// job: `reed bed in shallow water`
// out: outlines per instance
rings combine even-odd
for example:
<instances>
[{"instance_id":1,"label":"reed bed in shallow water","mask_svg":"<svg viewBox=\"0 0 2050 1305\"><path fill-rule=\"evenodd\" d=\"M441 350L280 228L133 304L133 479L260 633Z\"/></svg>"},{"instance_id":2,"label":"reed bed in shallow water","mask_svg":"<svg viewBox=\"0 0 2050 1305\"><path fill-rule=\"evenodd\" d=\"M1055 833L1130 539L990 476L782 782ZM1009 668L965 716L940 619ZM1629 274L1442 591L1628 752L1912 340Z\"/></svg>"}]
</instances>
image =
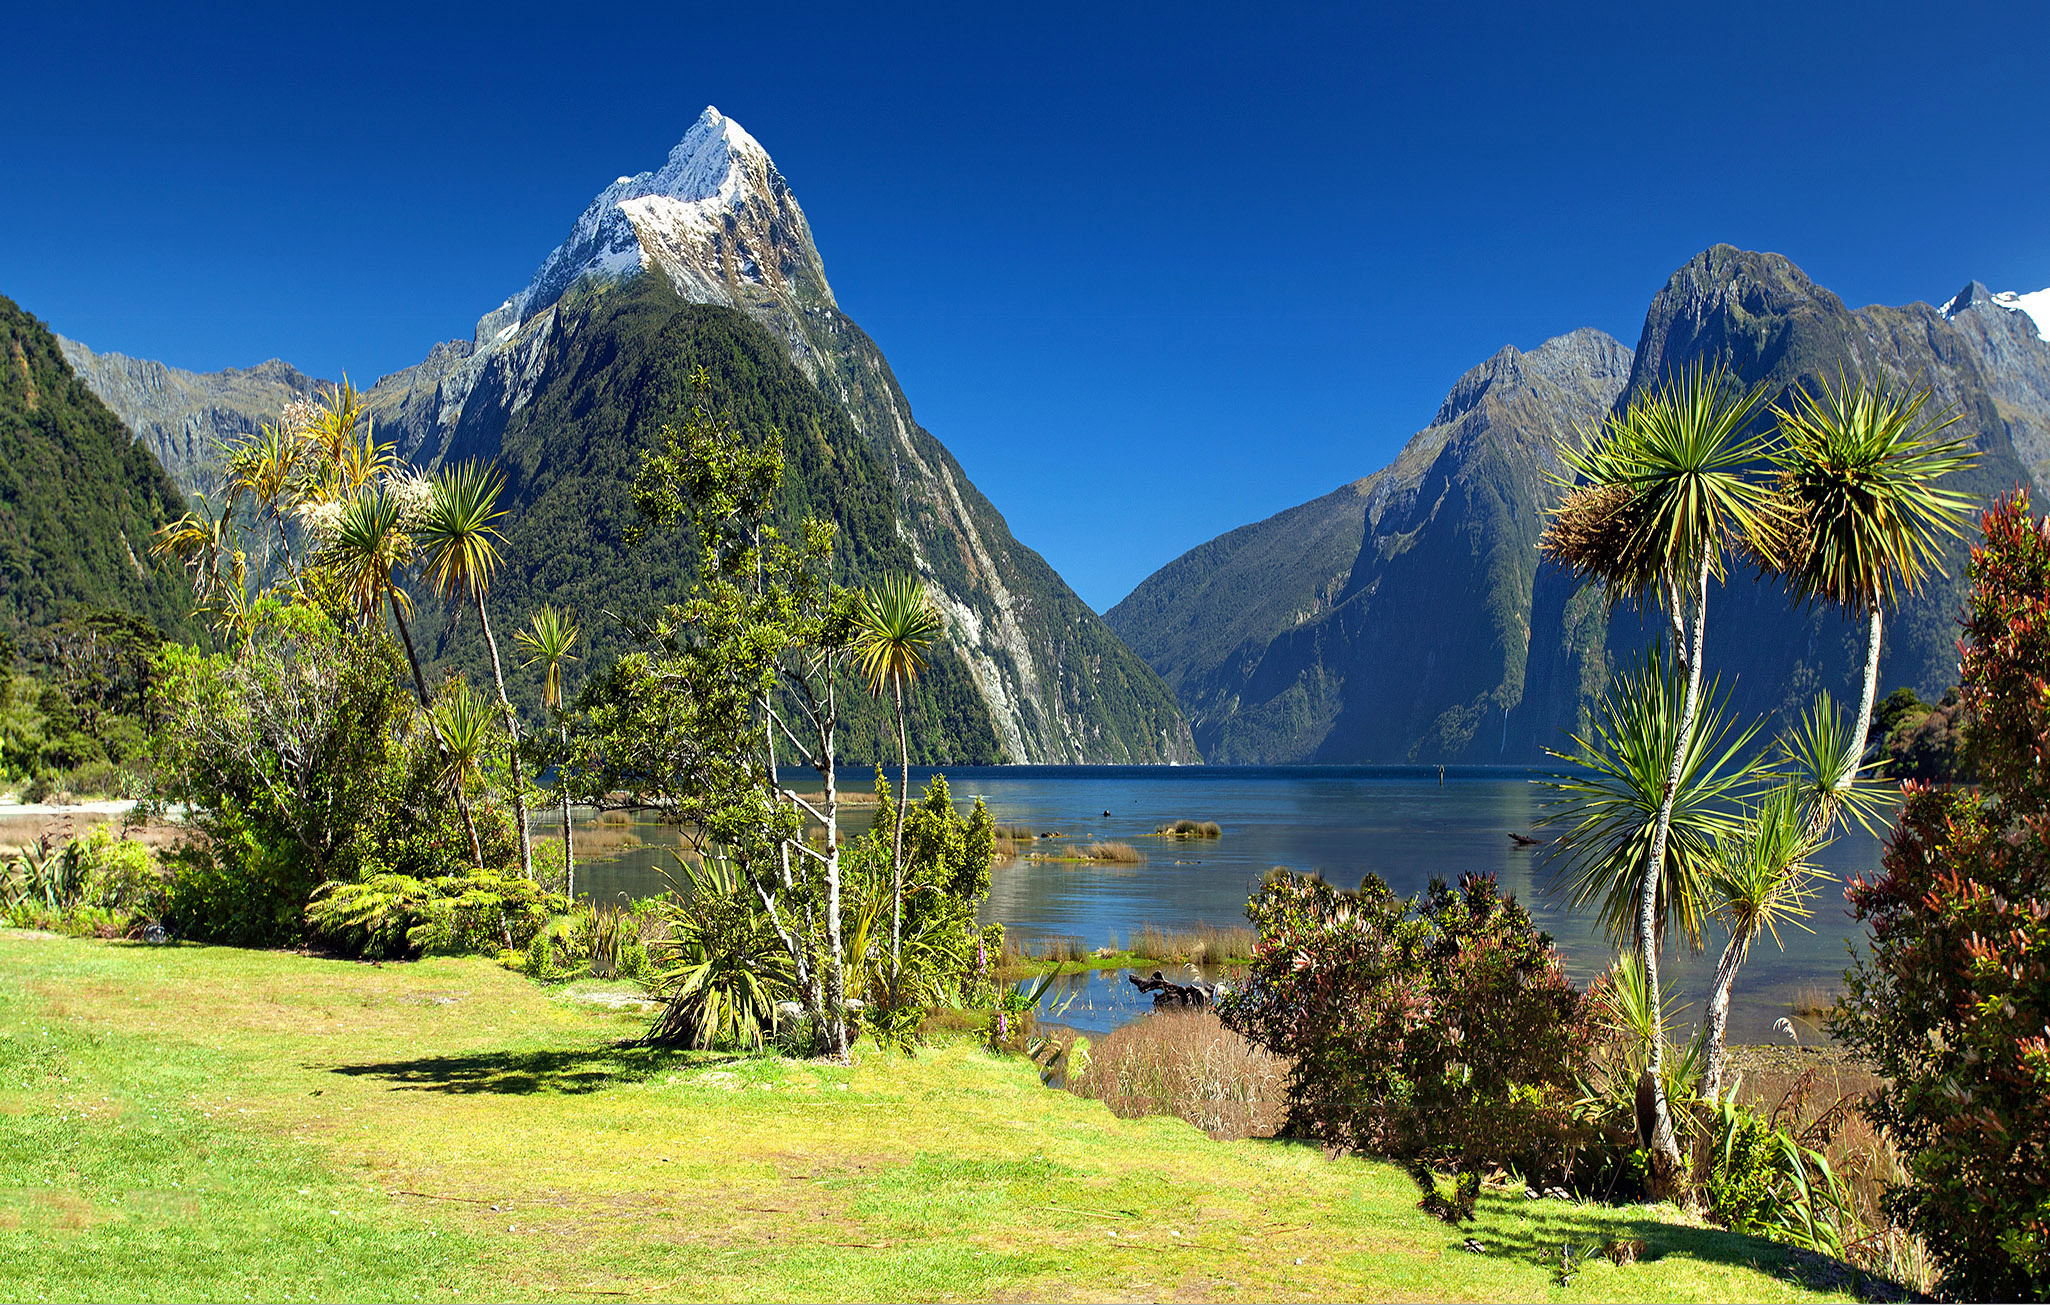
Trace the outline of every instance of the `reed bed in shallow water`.
<instances>
[{"instance_id":1,"label":"reed bed in shallow water","mask_svg":"<svg viewBox=\"0 0 2050 1305\"><path fill-rule=\"evenodd\" d=\"M1158 826L1155 832L1156 836L1180 839L1191 839L1212 840L1222 837L1222 827L1216 822L1181 819Z\"/></svg>"}]
</instances>

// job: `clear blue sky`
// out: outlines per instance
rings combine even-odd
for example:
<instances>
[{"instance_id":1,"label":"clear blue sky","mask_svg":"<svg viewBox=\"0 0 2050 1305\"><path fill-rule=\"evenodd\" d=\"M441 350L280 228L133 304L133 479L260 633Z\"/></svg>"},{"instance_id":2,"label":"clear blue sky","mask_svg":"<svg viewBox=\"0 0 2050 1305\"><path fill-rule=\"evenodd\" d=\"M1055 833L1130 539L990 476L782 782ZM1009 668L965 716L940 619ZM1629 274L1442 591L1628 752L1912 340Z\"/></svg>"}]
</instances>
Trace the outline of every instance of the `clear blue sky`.
<instances>
[{"instance_id":1,"label":"clear blue sky","mask_svg":"<svg viewBox=\"0 0 2050 1305\"><path fill-rule=\"evenodd\" d=\"M1646 302L1678 264L1716 240L1781 251L1852 303L1940 300L1974 277L2002 290L2050 287L2050 5L1772 4L1566 6L1135 7L605 4L125 10L80 4L15 6L0 51L0 292L89 345L207 370L282 356L313 374L367 380L410 363L522 285L598 188L658 163L706 103L716 104L768 147L807 210L841 304L885 349L921 421L949 445L1016 530L1099 609L1186 548L1375 470L1425 421L1459 373L1497 349L1592 324L1635 344Z\"/></svg>"}]
</instances>

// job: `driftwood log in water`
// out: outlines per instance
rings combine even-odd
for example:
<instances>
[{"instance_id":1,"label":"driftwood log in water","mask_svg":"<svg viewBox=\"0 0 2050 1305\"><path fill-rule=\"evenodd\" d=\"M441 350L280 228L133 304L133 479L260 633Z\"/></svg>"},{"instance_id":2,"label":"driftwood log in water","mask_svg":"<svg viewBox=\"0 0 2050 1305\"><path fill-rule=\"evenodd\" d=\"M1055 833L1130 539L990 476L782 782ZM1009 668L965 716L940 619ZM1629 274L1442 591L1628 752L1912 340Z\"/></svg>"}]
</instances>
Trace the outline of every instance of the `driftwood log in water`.
<instances>
[{"instance_id":1,"label":"driftwood log in water","mask_svg":"<svg viewBox=\"0 0 2050 1305\"><path fill-rule=\"evenodd\" d=\"M1216 993L1215 985L1200 980L1186 985L1178 984L1164 978L1160 971L1155 970L1150 978L1142 979L1135 975L1128 975L1128 980L1142 992L1152 993L1154 1009L1181 1008L1207 1009L1213 1004Z\"/></svg>"}]
</instances>

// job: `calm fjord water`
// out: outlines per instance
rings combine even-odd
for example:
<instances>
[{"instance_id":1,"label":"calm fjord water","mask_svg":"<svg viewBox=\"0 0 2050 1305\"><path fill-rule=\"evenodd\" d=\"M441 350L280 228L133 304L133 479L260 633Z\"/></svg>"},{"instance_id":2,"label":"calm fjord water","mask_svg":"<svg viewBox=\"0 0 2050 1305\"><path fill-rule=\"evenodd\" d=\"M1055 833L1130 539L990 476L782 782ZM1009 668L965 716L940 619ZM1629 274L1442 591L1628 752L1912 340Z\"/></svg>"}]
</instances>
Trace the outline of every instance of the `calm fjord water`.
<instances>
[{"instance_id":1,"label":"calm fjord water","mask_svg":"<svg viewBox=\"0 0 2050 1305\"><path fill-rule=\"evenodd\" d=\"M945 771L956 799L985 798L998 822L1061 835L1035 844L1048 852L1066 843L1117 840L1137 846L1147 858L1138 865L1090 865L1021 859L997 866L984 915L1022 939L1075 936L1091 947L1127 939L1138 927L1243 924L1246 899L1273 866L1312 871L1349 888L1371 871L1402 895L1420 892L1433 877L1451 880L1468 871L1492 872L1558 942L1574 980L1585 984L1608 966L1614 950L1591 926L1541 889L1548 878L1542 850L1516 846L1509 833L1534 834L1549 792L1533 782L1545 771L1475 767L1429 767L1020 767L956 768ZM1813 903L1812 934L1797 928L1757 940L1738 979L1730 1021L1733 1041L1773 1041L1773 1025L1807 989L1834 995L1847 961L1846 940L1859 937L1837 883L1825 883ZM644 830L650 846L580 872L581 883L595 896L656 892L672 839ZM1723 939L1715 934L1700 957L1669 939L1665 973L1683 1025L1698 1017ZM1100 1029L1136 1010L1121 977L1090 980L1062 1022ZM1827 848L1820 859L1839 878L1876 869L1880 847L1873 837L1856 831ZM1151 837L1156 825L1179 818L1216 821L1225 831L1219 840L1178 842ZM866 773L842 782L850 789L867 790ZM932 772L913 768L913 785L921 788ZM1804 1043L1820 1034L1797 1018ZM867 811L855 811L854 830L865 826Z\"/></svg>"}]
</instances>

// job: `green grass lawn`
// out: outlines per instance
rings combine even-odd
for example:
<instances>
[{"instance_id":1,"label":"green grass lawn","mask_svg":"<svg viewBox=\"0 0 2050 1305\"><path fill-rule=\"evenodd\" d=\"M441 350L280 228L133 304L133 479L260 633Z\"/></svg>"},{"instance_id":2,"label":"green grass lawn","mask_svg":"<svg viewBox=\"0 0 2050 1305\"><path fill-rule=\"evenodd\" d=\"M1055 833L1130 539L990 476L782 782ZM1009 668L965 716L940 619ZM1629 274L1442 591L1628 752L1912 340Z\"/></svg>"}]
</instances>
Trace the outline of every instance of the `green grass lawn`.
<instances>
[{"instance_id":1,"label":"green grass lawn","mask_svg":"<svg viewBox=\"0 0 2050 1305\"><path fill-rule=\"evenodd\" d=\"M1100 1105L1041 1087L1031 1065L963 1045L836 1066L627 1047L644 1018L548 991L481 959L376 966L263 952L80 941L0 929L0 1295L10 1299L412 1299L419 1298L1820 1300L1779 1247L1686 1222L1671 1208L1612 1209L1489 1194L1477 1225L1455 1230L1418 1212L1412 1183L1394 1168L1280 1142L1215 1143L1175 1119L1117 1120ZM1536 1257L1541 1247L1643 1237L1648 1260L1621 1268L1599 1260L1562 1288Z\"/></svg>"}]
</instances>

